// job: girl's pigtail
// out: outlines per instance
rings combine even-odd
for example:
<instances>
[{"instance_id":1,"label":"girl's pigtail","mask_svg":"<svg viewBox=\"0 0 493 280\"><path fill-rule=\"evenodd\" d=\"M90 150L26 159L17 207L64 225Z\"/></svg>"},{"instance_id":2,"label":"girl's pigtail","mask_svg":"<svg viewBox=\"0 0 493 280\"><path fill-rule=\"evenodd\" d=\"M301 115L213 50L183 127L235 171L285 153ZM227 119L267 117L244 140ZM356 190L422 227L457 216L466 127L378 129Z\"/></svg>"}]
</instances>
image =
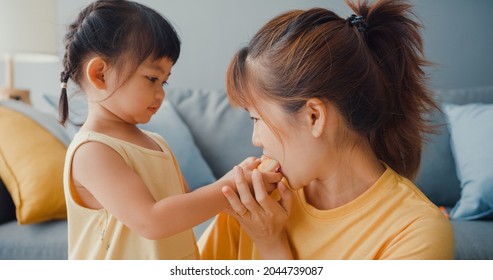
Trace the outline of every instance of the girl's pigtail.
<instances>
[{"instance_id":1,"label":"girl's pigtail","mask_svg":"<svg viewBox=\"0 0 493 280\"><path fill-rule=\"evenodd\" d=\"M68 118L69 110L68 99L67 90L67 86L69 75L64 71L62 71L61 74L61 80L60 78L61 84L61 93L59 101L59 123L64 126Z\"/></svg>"}]
</instances>

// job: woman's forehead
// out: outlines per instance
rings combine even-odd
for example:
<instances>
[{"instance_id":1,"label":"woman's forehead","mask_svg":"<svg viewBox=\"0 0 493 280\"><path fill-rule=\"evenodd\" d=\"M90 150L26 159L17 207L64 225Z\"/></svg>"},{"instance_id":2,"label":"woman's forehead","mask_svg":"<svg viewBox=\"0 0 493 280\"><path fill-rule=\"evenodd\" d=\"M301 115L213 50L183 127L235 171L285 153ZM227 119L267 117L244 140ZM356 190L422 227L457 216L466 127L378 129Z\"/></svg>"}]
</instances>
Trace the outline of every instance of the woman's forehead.
<instances>
[{"instance_id":1,"label":"woman's forehead","mask_svg":"<svg viewBox=\"0 0 493 280\"><path fill-rule=\"evenodd\" d=\"M245 107L246 110L251 114L257 114L261 115L265 118L268 118L273 120L278 119L282 117L284 117L285 113L282 106L274 101L273 100L269 100L265 98L256 98L254 102L256 103L254 104L250 104Z\"/></svg>"}]
</instances>

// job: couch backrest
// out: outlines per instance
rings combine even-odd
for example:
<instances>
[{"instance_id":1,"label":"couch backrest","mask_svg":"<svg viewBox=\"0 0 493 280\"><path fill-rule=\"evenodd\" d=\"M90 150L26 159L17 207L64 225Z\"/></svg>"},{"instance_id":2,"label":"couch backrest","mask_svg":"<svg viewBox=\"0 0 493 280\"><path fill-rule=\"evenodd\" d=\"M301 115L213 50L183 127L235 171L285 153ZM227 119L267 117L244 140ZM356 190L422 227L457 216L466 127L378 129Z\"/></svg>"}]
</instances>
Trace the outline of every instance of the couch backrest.
<instances>
[{"instance_id":1,"label":"couch backrest","mask_svg":"<svg viewBox=\"0 0 493 280\"><path fill-rule=\"evenodd\" d=\"M254 147L251 140L253 128L253 124L247 112L240 108L234 109L230 106L224 90L170 90L166 96L175 107L185 123L187 124L194 138L194 141L201 151L203 157L208 163L216 178L219 178L244 159L249 156L261 156L262 151L259 147Z\"/></svg>"},{"instance_id":2,"label":"couch backrest","mask_svg":"<svg viewBox=\"0 0 493 280\"><path fill-rule=\"evenodd\" d=\"M417 177L415 181L416 185L437 205L452 206L460 199L460 183L457 177L455 163L450 144L450 135L447 123L446 118L442 112L433 111L430 115L431 125L438 125L437 134L427 135L428 140L423 150L421 166ZM441 90L437 91L435 96L440 105L446 103L457 104L461 105L471 103L493 103L493 85L486 87L481 87L465 89L457 89Z\"/></svg>"}]
</instances>

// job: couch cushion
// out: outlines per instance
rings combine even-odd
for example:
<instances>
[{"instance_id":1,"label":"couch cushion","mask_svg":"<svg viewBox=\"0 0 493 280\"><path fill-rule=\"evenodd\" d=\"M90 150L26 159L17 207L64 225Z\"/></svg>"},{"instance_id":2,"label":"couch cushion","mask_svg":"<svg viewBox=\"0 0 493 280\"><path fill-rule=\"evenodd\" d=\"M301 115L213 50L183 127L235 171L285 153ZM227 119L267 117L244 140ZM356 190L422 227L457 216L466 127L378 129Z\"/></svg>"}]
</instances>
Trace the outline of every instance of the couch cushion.
<instances>
[{"instance_id":1,"label":"couch cushion","mask_svg":"<svg viewBox=\"0 0 493 280\"><path fill-rule=\"evenodd\" d=\"M57 135L64 135L63 130L61 131L55 118L37 111L31 107L21 102L8 100L1 103L0 110L0 130L3 138L0 144L0 176L8 190L16 207L16 213L17 221L21 224L35 223L55 219L61 219L66 217L66 210L63 189L63 168L66 149L65 145Z\"/></svg>"},{"instance_id":2,"label":"couch cushion","mask_svg":"<svg viewBox=\"0 0 493 280\"><path fill-rule=\"evenodd\" d=\"M493 147L492 143L493 137L493 104L470 103L466 105L460 105L444 104L443 108L448 120L449 129L451 136L451 142L452 150L455 160L458 177L461 183L461 197L450 213L451 219L482 219L493 218Z\"/></svg>"},{"instance_id":3,"label":"couch cushion","mask_svg":"<svg viewBox=\"0 0 493 280\"><path fill-rule=\"evenodd\" d=\"M475 221L453 220L452 223L454 229L455 251L455 259L471 259L486 260L484 259L493 260L493 237L493 222L489 221Z\"/></svg>"},{"instance_id":4,"label":"couch cushion","mask_svg":"<svg viewBox=\"0 0 493 280\"><path fill-rule=\"evenodd\" d=\"M67 220L59 220L27 225L19 225L14 221L0 225L0 259L7 260L38 260L43 259L62 260L67 259L68 252L67 233Z\"/></svg>"},{"instance_id":5,"label":"couch cushion","mask_svg":"<svg viewBox=\"0 0 493 280\"><path fill-rule=\"evenodd\" d=\"M251 141L253 126L248 114L246 111L239 109L232 109L226 96L225 91L221 90L210 91L204 90L191 90L172 90L168 92L167 97L175 106L183 119L190 129L199 148L217 178L221 177L235 165L239 163L248 156L261 156L262 150L253 146Z\"/></svg>"},{"instance_id":6,"label":"couch cushion","mask_svg":"<svg viewBox=\"0 0 493 280\"><path fill-rule=\"evenodd\" d=\"M437 205L454 206L460 197L460 183L456 174L455 163L452 154L450 143L450 135L443 112L432 111L428 118L431 120L430 125L437 126L437 134L426 135L428 140L425 145L423 151L421 165L417 178L415 180L416 185ZM435 97L439 104L448 103L455 104L480 103L493 103L493 86L464 89L453 89L436 91Z\"/></svg>"}]
</instances>

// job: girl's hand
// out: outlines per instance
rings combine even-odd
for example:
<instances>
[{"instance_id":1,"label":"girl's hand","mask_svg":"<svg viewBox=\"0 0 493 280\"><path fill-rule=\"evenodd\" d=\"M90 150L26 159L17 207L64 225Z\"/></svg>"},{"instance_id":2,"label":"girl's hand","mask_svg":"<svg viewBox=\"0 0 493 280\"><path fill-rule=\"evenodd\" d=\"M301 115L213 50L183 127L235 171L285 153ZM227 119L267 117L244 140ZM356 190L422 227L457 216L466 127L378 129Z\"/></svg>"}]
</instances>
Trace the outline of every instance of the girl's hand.
<instances>
[{"instance_id":1,"label":"girl's hand","mask_svg":"<svg viewBox=\"0 0 493 280\"><path fill-rule=\"evenodd\" d=\"M223 192L231 206L226 212L236 218L242 227L252 239L255 243L263 259L292 259L293 257L290 249L285 227L290 212L292 200L292 194L282 182L277 182L277 188L281 197L279 201L274 200L268 193L265 188L266 183L262 173L257 170L253 170L251 177L255 198L250 190L249 181L246 172L240 167L234 168L236 186L238 194L230 187L223 187Z\"/></svg>"}]
</instances>

